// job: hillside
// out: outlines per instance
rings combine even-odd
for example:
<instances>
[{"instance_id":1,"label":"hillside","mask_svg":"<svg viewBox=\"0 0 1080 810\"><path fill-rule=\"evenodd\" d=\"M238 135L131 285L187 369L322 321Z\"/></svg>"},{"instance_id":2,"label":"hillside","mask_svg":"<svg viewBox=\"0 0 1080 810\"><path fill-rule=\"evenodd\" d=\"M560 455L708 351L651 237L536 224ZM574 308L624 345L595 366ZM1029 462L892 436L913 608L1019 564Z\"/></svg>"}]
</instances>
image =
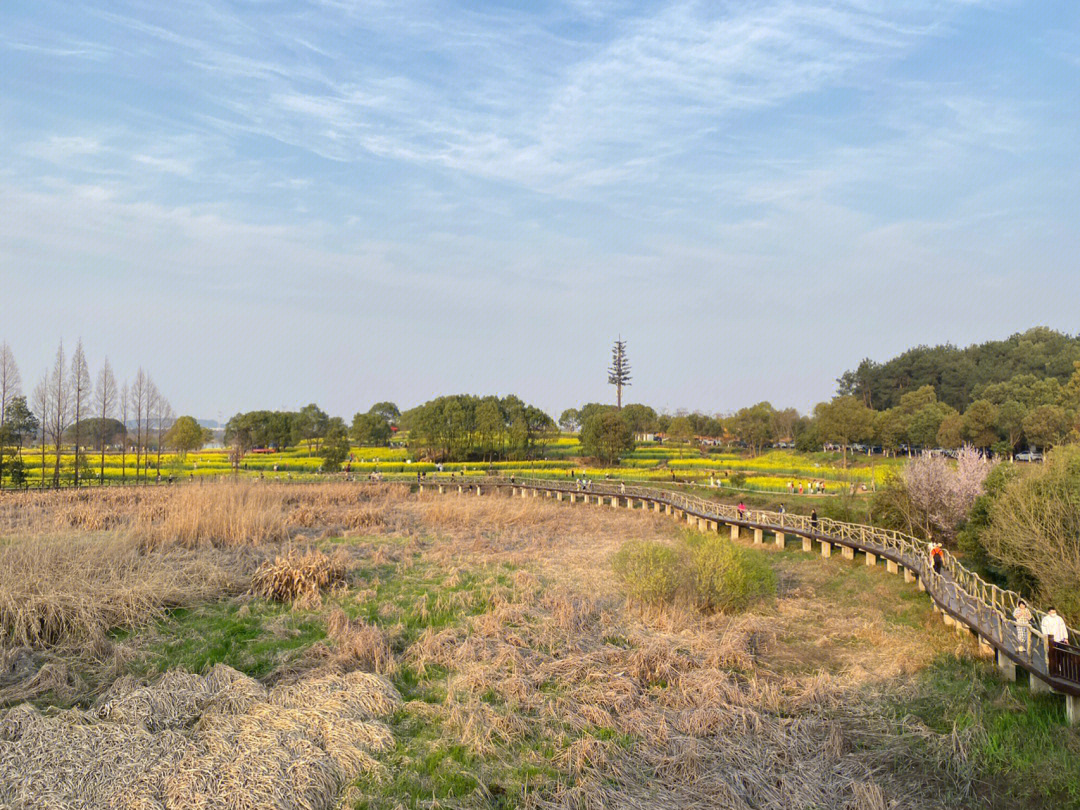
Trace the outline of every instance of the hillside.
<instances>
[{"instance_id":1,"label":"hillside","mask_svg":"<svg viewBox=\"0 0 1080 810\"><path fill-rule=\"evenodd\" d=\"M961 348L949 344L916 347L884 362L864 359L856 369L845 372L838 380L840 394L859 396L869 406L877 410L884 410L898 405L903 394L927 385L935 387L938 400L962 412L979 394L980 387L1009 380L1020 375L1032 375L1039 379L1054 378L1064 385L1075 370L1074 363L1080 362L1080 336L1071 336L1043 327L1036 327L999 341L990 341Z\"/></svg>"}]
</instances>

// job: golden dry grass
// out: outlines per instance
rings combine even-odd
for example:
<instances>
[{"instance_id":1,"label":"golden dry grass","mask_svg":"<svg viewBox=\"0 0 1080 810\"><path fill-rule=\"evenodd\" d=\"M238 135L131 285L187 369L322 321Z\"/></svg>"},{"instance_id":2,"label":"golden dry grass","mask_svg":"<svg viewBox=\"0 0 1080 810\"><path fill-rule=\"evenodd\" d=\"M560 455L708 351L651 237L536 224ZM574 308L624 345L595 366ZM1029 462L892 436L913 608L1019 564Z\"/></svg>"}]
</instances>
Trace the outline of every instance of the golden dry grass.
<instances>
[{"instance_id":1,"label":"golden dry grass","mask_svg":"<svg viewBox=\"0 0 1080 810\"><path fill-rule=\"evenodd\" d=\"M401 488L376 490L342 484L308 487L247 484L200 504L196 492L107 493L112 531L147 560L202 560L228 546L254 569L257 554L280 550L274 539L332 533L405 537L406 543L372 538L350 544L355 564L406 579L417 565L442 570L449 590L469 571L514 570L510 584L487 583L476 593L448 590L411 606L418 618L454 605L473 615L402 645L401 636L334 610L327 617L331 647L312 652L307 663L331 671L282 673L273 689L222 676L214 686L187 674L168 675L163 688L123 681L99 703L99 717L76 713L47 718L19 706L0 720L0 784L20 767L35 775L19 795L0 793L0 805L37 795L66 807L55 785L75 786L105 806L171 808L257 807L318 808L329 806L349 774L376 774L350 796L392 808L400 798L381 793L379 758L393 741L385 727L358 726L397 709L427 720L446 745L464 745L476 760L479 787L454 802L465 807L490 806L489 785L506 773L507 762L547 774L514 800L524 807L852 808L937 807L942 796L971 797L963 734L943 737L915 724L900 728L880 711L888 695L906 689L914 670L960 642L937 627L900 626L886 622L879 593L847 594L841 610L827 587L839 561L798 565L776 555L782 588L776 601L736 618L671 608L644 612L627 605L611 574L610 557L627 539L673 540L677 526L653 514L493 495L408 497ZM88 544L100 542L101 518L82 497L48 493L26 498L24 514L0 498L0 525L30 541L63 525ZM395 692L374 673L392 674L406 667L420 674L445 671L441 701L399 704ZM87 628L134 622L160 608L137 603L130 613L107 611L84 622ZM100 756L113 758L125 792L87 780ZM35 594L14 590L10 603L30 616ZM62 592L44 570L22 564L22 571L40 571L42 594ZM49 744L69 753L63 773L45 755ZM188 522L175 515L183 504L208 514ZM251 517L225 519L229 508L250 509ZM394 619L399 607L380 604L378 613ZM266 551L235 549L269 542ZM241 526L259 527L248 538ZM92 578L113 582L105 571Z\"/></svg>"},{"instance_id":2,"label":"golden dry grass","mask_svg":"<svg viewBox=\"0 0 1080 810\"><path fill-rule=\"evenodd\" d=\"M362 774L379 776L383 769L373 757L394 744L389 728L377 719L393 712L401 701L391 684L366 672L314 674L296 683L270 689L220 664L203 677L174 671L149 687L126 679L118 682L93 711L74 711L44 716L26 703L6 713L0 723L0 806L24 808L168 808L172 810L263 810L270 807L315 810L331 807L343 784Z\"/></svg>"},{"instance_id":3,"label":"golden dry grass","mask_svg":"<svg viewBox=\"0 0 1080 810\"><path fill-rule=\"evenodd\" d=\"M46 538L10 542L0 547L0 630L7 645L42 648L66 641L94 642L115 626L128 626L150 620L169 607L194 604L240 590L242 578L236 575L236 555L194 553L178 550L161 554L146 554L124 537L107 536L90 538Z\"/></svg>"},{"instance_id":4,"label":"golden dry grass","mask_svg":"<svg viewBox=\"0 0 1080 810\"><path fill-rule=\"evenodd\" d=\"M252 591L256 594L272 600L289 603L303 607L311 607L321 604L323 592L329 589L344 586L349 556L340 548L333 556L316 549L308 548L303 551L290 547L284 553L262 563L256 570L252 578Z\"/></svg>"}]
</instances>

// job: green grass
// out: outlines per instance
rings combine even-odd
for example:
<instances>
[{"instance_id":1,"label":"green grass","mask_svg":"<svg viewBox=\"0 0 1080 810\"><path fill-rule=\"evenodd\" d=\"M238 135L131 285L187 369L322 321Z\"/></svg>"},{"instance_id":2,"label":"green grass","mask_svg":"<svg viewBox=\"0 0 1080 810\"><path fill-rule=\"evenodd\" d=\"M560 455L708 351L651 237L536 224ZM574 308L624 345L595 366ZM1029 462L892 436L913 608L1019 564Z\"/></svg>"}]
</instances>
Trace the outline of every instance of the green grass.
<instances>
[{"instance_id":1,"label":"green grass","mask_svg":"<svg viewBox=\"0 0 1080 810\"><path fill-rule=\"evenodd\" d=\"M948 655L942 657L921 673L915 697L895 704L896 716L913 715L938 733L972 732L969 753L974 770L981 778L990 780L997 799L995 806L1063 808L1080 806L1080 730L1069 728L1065 722L1062 697L1056 695L1033 694L1025 684L1010 683L1000 680L994 667L987 662Z\"/></svg>"},{"instance_id":2,"label":"green grass","mask_svg":"<svg viewBox=\"0 0 1080 810\"><path fill-rule=\"evenodd\" d=\"M147 675L178 667L194 672L202 672L217 663L224 663L255 678L264 678L275 669L292 661L308 647L325 637L325 629L317 615L306 611L293 611L289 607L259 599L253 599L244 605L232 601L209 604L195 609L179 609L149 628L134 631L145 638L145 644L139 645L140 653L130 668L138 674ZM116 633L117 639L131 637L133 633Z\"/></svg>"}]
</instances>

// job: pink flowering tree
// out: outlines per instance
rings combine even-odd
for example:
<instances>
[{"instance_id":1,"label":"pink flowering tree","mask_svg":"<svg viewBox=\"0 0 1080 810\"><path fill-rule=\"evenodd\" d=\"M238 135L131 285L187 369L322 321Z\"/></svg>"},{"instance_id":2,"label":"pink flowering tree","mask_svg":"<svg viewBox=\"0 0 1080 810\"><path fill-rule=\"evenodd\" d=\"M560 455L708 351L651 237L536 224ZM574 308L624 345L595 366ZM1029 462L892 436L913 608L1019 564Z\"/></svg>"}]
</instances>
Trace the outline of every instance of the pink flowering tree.
<instances>
[{"instance_id":1,"label":"pink flowering tree","mask_svg":"<svg viewBox=\"0 0 1080 810\"><path fill-rule=\"evenodd\" d=\"M955 464L943 456L925 453L912 459L905 467L902 477L907 497L907 517L912 530L917 530L926 537L947 540L955 538L958 529L967 518L976 499L982 493L984 481L996 464L973 447L965 444Z\"/></svg>"}]
</instances>

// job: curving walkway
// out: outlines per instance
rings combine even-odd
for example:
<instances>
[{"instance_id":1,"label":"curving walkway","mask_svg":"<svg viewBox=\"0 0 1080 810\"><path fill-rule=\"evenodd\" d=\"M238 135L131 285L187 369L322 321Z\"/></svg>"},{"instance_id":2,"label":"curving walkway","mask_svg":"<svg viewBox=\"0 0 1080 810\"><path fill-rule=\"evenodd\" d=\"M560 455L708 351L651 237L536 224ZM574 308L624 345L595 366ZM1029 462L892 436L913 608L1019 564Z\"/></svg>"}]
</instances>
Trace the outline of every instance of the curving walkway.
<instances>
[{"instance_id":1,"label":"curving walkway","mask_svg":"<svg viewBox=\"0 0 1080 810\"><path fill-rule=\"evenodd\" d=\"M847 559L854 560L856 552L863 553L866 565L876 565L881 557L890 573L903 573L906 581L914 582L929 595L946 623L977 636L981 650L994 655L1004 676L1015 681L1017 666L1028 672L1032 691L1052 691L1065 695L1067 717L1071 724L1080 724L1080 631L1070 628L1070 644L1053 644L1037 627L1044 613L1032 607L1036 626L1024 629L1011 618L1020 596L1015 592L985 582L946 550L941 574L932 570L927 543L904 533L822 518L815 521L804 515L743 509L675 491L604 482L580 490L574 481L500 478L460 479L429 478L419 483L419 491L431 490L481 494L485 490L509 490L513 496L556 498L561 501L594 503L667 514L705 531L721 531L721 525L729 527L732 538L738 538L742 529L751 530L755 544L763 544L766 532L783 548L789 534L801 538L803 551L814 552L814 543L825 558L837 549Z\"/></svg>"}]
</instances>

